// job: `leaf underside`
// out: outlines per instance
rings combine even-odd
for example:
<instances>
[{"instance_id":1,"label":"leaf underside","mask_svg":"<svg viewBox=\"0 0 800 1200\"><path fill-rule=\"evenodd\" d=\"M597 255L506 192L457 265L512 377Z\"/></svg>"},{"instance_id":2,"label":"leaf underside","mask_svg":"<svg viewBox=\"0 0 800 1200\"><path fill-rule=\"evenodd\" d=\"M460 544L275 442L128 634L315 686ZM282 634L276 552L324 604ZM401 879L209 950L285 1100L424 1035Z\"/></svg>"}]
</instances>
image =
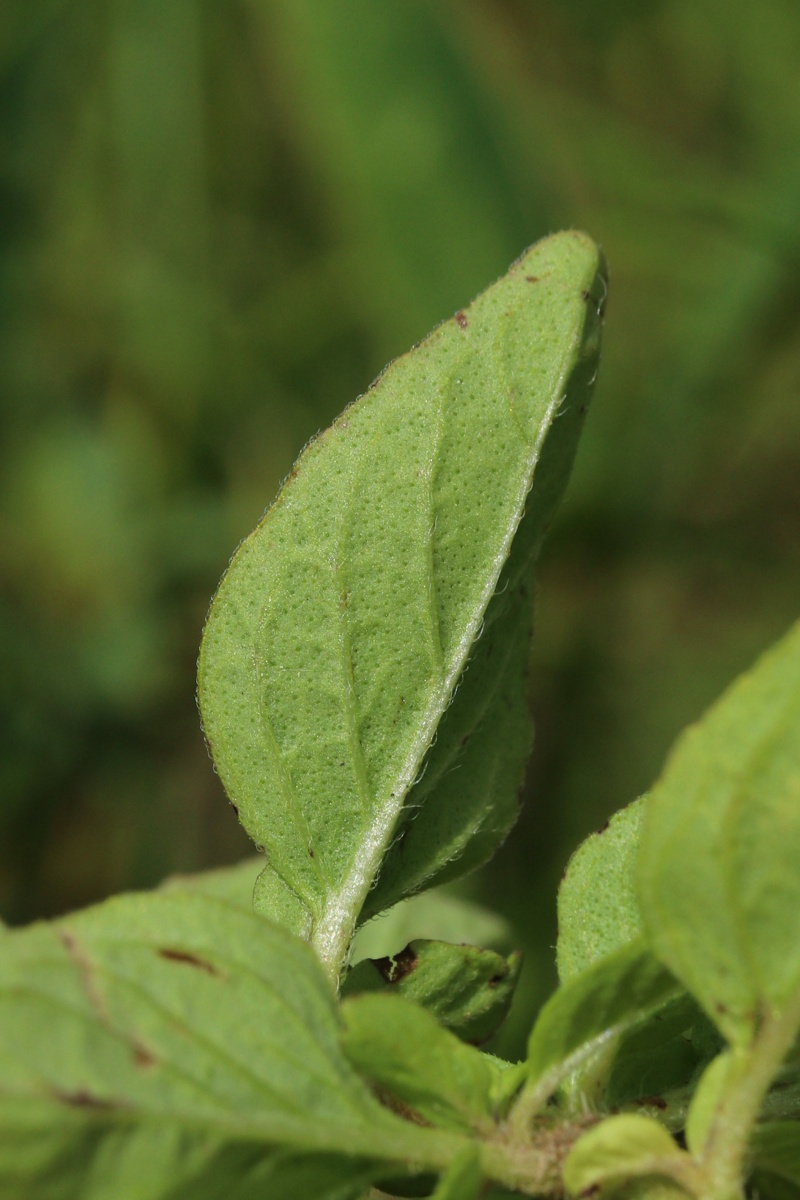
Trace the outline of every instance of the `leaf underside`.
<instances>
[{"instance_id":1,"label":"leaf underside","mask_svg":"<svg viewBox=\"0 0 800 1200\"><path fill-rule=\"evenodd\" d=\"M502 840L516 815L518 792L530 743L525 678L531 618L530 566L565 485L595 370L605 286L599 252L585 236L571 232L539 242L503 279L385 371L371 389L307 448L265 519L237 552L212 605L200 655L199 692L205 730L220 775L245 827L270 862L256 893L259 908L312 940L322 959L340 971L356 920L484 861Z\"/></svg>"}]
</instances>

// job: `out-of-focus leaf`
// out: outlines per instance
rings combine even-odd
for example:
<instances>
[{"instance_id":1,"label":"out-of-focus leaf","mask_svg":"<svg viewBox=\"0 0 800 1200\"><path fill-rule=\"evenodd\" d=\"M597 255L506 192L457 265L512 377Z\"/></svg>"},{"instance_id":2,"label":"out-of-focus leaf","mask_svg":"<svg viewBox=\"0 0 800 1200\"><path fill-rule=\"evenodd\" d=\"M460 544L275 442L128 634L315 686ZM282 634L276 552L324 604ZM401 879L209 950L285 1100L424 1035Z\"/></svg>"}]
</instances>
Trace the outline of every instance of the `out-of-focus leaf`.
<instances>
[{"instance_id":1,"label":"out-of-focus leaf","mask_svg":"<svg viewBox=\"0 0 800 1200\"><path fill-rule=\"evenodd\" d=\"M263 867L263 859L257 856L252 856L232 866L189 875L176 875L168 877L161 885L161 891L188 891L224 901L232 906L250 913L253 911L253 893L256 880Z\"/></svg>"},{"instance_id":2,"label":"out-of-focus leaf","mask_svg":"<svg viewBox=\"0 0 800 1200\"><path fill-rule=\"evenodd\" d=\"M440 1180L430 1200L478 1200L481 1193L482 1175L478 1155L473 1149L465 1151L452 1165Z\"/></svg>"},{"instance_id":3,"label":"out-of-focus leaf","mask_svg":"<svg viewBox=\"0 0 800 1200\"><path fill-rule=\"evenodd\" d=\"M756 1127L750 1142L750 1158L755 1167L775 1174L800 1188L800 1121L786 1121L784 1122L768 1122Z\"/></svg>"},{"instance_id":4,"label":"out-of-focus leaf","mask_svg":"<svg viewBox=\"0 0 800 1200\"><path fill-rule=\"evenodd\" d=\"M701 1158L715 1114L721 1099L735 1078L737 1064L731 1051L727 1051L717 1056L705 1070L696 1083L687 1115L684 1133L688 1149L697 1158Z\"/></svg>"},{"instance_id":5,"label":"out-of-focus leaf","mask_svg":"<svg viewBox=\"0 0 800 1200\"><path fill-rule=\"evenodd\" d=\"M391 1163L446 1163L458 1150L433 1133L400 1121L378 1104L341 1054L334 997L311 951L288 932L219 899L187 892L164 892L148 896L128 895L61 921L3 935L0 946L0 1182L9 1198L113 1197L158 1200L186 1194L217 1200L241 1176L254 1172L253 1183L286 1200L296 1196L302 1181L326 1197L348 1196Z\"/></svg>"},{"instance_id":6,"label":"out-of-focus leaf","mask_svg":"<svg viewBox=\"0 0 800 1200\"><path fill-rule=\"evenodd\" d=\"M726 1037L736 1044L749 1044L766 1011L774 1017L788 1006L800 1004L800 874L797 869L797 848L800 843L800 626L796 626L723 696L698 725L682 736L648 801L638 859L638 889L647 936L656 953L695 996Z\"/></svg>"},{"instance_id":7,"label":"out-of-focus leaf","mask_svg":"<svg viewBox=\"0 0 800 1200\"><path fill-rule=\"evenodd\" d=\"M344 1052L356 1069L435 1125L456 1130L487 1130L490 1126L490 1097L495 1072L490 1059L443 1028L430 1013L418 1005L399 996L372 993L360 995L345 1001L342 1007Z\"/></svg>"},{"instance_id":8,"label":"out-of-focus leaf","mask_svg":"<svg viewBox=\"0 0 800 1200\"><path fill-rule=\"evenodd\" d=\"M607 1118L584 1134L577 1142L568 1156L563 1173L565 1186L570 1193L579 1195L591 1189L624 1181L633 1177L664 1174L668 1167L688 1158L664 1127L651 1118L635 1114L624 1114Z\"/></svg>"},{"instance_id":9,"label":"out-of-focus leaf","mask_svg":"<svg viewBox=\"0 0 800 1200\"><path fill-rule=\"evenodd\" d=\"M408 0L402 5L381 6L362 0L331 4L323 0L280 0L261 12L265 41L272 49L268 69L280 72L282 92L291 97L296 141L327 200L330 219L347 250L342 263L348 299L380 338L384 354L395 354L502 269L518 246L530 239L530 230L552 228L546 182L523 196L515 185L516 164L510 161L502 130L495 120L479 75L458 54L446 20L428 0ZM381 283L375 287L374 268L379 262Z\"/></svg>"}]
</instances>

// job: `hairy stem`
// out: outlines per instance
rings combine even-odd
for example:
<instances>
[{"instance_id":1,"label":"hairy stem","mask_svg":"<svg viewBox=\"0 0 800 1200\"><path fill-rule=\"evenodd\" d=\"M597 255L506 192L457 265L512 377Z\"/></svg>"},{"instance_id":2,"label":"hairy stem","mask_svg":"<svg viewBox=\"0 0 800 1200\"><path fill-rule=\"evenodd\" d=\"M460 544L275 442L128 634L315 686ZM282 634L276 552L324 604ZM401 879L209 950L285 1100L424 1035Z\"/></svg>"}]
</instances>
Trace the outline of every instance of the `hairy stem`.
<instances>
[{"instance_id":1,"label":"hairy stem","mask_svg":"<svg viewBox=\"0 0 800 1200\"><path fill-rule=\"evenodd\" d=\"M741 1200L744 1195L744 1177L747 1149L751 1133L770 1087L794 1041L800 1026L800 989L780 1014L766 1017L751 1046L742 1052L741 1068L721 1101L710 1128L708 1139L700 1160L709 1183L708 1200Z\"/></svg>"}]
</instances>

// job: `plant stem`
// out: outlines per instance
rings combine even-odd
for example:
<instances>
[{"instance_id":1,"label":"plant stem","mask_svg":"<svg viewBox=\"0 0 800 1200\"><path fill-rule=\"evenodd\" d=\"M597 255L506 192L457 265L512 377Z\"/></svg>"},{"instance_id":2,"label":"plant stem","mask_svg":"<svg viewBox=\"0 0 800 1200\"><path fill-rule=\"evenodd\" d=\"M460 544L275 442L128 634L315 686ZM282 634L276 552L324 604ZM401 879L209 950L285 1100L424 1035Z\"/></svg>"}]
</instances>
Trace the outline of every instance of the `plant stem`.
<instances>
[{"instance_id":1,"label":"plant stem","mask_svg":"<svg viewBox=\"0 0 800 1200\"><path fill-rule=\"evenodd\" d=\"M599 1118L589 1115L575 1120L565 1121L530 1132L521 1138L509 1124L501 1129L496 1138L482 1142L480 1149L481 1164L486 1177L496 1183L527 1196L548 1197L561 1197L564 1191L562 1176L563 1165L575 1142Z\"/></svg>"},{"instance_id":2,"label":"plant stem","mask_svg":"<svg viewBox=\"0 0 800 1200\"><path fill-rule=\"evenodd\" d=\"M800 988L780 1015L770 1015L765 1018L751 1046L741 1052L741 1067L722 1099L712 1124L700 1161L709 1182L708 1200L742 1200L744 1193L744 1167L750 1135L768 1091L800 1028Z\"/></svg>"}]
</instances>

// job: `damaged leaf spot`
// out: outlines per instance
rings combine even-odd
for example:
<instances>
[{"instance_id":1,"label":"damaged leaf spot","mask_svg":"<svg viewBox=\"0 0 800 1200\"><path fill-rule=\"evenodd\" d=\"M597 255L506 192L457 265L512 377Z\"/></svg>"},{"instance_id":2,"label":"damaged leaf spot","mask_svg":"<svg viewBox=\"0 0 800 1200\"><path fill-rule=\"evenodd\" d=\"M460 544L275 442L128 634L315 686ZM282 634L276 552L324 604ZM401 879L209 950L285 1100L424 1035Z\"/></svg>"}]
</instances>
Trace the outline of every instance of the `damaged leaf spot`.
<instances>
[{"instance_id":1,"label":"damaged leaf spot","mask_svg":"<svg viewBox=\"0 0 800 1200\"><path fill-rule=\"evenodd\" d=\"M54 1089L54 1093L58 1101L70 1107L86 1109L107 1111L115 1107L114 1103L106 1099L96 1096L86 1089L77 1089L73 1091L58 1089Z\"/></svg>"},{"instance_id":2,"label":"damaged leaf spot","mask_svg":"<svg viewBox=\"0 0 800 1200\"><path fill-rule=\"evenodd\" d=\"M192 953L169 948L162 948L157 951L158 955L166 960L187 965L205 972L218 978L222 974L216 967L206 960Z\"/></svg>"},{"instance_id":3,"label":"damaged leaf spot","mask_svg":"<svg viewBox=\"0 0 800 1200\"><path fill-rule=\"evenodd\" d=\"M133 1057L135 1066L142 1070L150 1069L157 1065L158 1061L153 1053L144 1046L140 1044L135 1044L133 1052Z\"/></svg>"},{"instance_id":4,"label":"damaged leaf spot","mask_svg":"<svg viewBox=\"0 0 800 1200\"><path fill-rule=\"evenodd\" d=\"M390 984L395 984L410 974L416 969L419 960L410 943L395 956L374 960L374 965L386 982Z\"/></svg>"}]
</instances>

